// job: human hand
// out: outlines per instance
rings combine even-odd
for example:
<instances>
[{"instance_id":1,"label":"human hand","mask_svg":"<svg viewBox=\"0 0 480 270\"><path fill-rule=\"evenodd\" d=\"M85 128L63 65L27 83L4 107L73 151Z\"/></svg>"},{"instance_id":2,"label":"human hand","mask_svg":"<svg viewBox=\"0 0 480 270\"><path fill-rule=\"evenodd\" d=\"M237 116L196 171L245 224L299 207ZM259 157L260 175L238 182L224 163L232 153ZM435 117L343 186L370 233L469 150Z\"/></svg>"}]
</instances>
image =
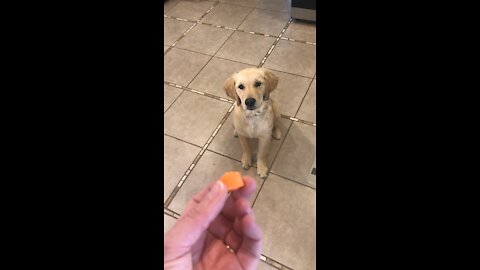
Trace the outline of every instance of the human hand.
<instances>
[{"instance_id":1,"label":"human hand","mask_svg":"<svg viewBox=\"0 0 480 270\"><path fill-rule=\"evenodd\" d=\"M261 251L261 231L256 223L248 199L253 193L256 187L255 180L249 177L244 177L245 186L228 195L225 185L219 181L211 183L204 189L195 195L186 207L185 211L165 237L164 246L164 269L175 270L185 270L189 269L202 270L253 270L257 268Z\"/></svg>"}]
</instances>

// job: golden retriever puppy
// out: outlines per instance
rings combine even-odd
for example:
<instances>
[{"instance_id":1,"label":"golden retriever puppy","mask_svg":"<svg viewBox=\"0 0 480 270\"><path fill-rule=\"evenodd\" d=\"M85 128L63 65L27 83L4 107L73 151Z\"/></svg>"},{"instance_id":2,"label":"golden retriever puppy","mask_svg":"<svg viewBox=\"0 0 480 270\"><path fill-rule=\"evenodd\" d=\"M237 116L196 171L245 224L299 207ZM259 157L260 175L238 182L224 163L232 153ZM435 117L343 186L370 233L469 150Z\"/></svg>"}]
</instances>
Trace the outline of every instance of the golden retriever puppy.
<instances>
[{"instance_id":1,"label":"golden retriever puppy","mask_svg":"<svg viewBox=\"0 0 480 270\"><path fill-rule=\"evenodd\" d=\"M247 68L233 75L225 81L224 89L227 95L236 101L233 112L234 136L238 136L243 149L242 162L242 168L247 169L251 166L252 158L248 139L258 138L257 171L261 178L266 178L268 170L267 163L267 159L271 142L271 138L281 139L281 132L279 128L279 121L280 115L273 101L270 97L270 93L277 87L278 81L278 77L269 70L262 68Z\"/></svg>"}]
</instances>

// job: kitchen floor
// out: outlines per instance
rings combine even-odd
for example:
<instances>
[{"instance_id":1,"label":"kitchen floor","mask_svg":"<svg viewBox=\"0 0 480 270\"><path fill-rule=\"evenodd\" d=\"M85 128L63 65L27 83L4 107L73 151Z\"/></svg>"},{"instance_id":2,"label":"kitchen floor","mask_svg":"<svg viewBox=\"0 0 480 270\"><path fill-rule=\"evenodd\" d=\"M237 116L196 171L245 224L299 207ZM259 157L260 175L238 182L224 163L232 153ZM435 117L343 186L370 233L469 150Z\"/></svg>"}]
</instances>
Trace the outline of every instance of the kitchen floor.
<instances>
[{"instance_id":1,"label":"kitchen floor","mask_svg":"<svg viewBox=\"0 0 480 270\"><path fill-rule=\"evenodd\" d=\"M251 201L258 222L264 233L263 250L259 269L283 269L308 270L316 268L316 178L315 174L316 134L316 25L312 23L291 19L289 15L290 0L248 0L192 1L170 0L164 3L164 189L164 217L165 231L170 228L193 195L210 182L217 179L226 171L239 171L256 179L258 187ZM265 181L257 176L255 166L246 171L242 169L240 160L242 152L239 140L233 136L233 128L231 116L233 101L224 93L223 83L233 73L247 67L264 67L270 69L280 78L278 87L270 96L278 103L282 116L281 124L282 140L273 140L268 162L271 169ZM256 150L256 141L251 143Z\"/></svg>"}]
</instances>

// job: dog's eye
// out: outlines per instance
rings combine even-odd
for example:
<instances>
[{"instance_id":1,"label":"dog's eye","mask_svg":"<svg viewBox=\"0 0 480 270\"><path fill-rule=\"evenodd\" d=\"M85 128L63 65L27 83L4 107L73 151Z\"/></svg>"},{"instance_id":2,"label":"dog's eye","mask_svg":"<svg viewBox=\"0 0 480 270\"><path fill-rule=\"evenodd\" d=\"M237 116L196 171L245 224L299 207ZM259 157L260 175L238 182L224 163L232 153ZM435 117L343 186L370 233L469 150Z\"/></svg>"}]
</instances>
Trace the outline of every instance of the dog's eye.
<instances>
[{"instance_id":1,"label":"dog's eye","mask_svg":"<svg viewBox=\"0 0 480 270\"><path fill-rule=\"evenodd\" d=\"M260 87L261 86L261 82L255 82L255 87Z\"/></svg>"},{"instance_id":2,"label":"dog's eye","mask_svg":"<svg viewBox=\"0 0 480 270\"><path fill-rule=\"evenodd\" d=\"M244 89L244 85L242 84L241 84L237 87L242 90Z\"/></svg>"}]
</instances>

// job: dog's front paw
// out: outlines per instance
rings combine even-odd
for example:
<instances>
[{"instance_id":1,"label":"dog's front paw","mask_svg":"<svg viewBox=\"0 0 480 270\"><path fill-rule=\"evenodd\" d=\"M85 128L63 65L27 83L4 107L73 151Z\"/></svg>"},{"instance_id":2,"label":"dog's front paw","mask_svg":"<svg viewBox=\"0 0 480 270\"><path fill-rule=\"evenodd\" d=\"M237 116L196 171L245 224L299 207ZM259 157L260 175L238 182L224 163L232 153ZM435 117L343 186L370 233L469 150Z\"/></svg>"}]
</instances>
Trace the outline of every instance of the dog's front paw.
<instances>
[{"instance_id":1,"label":"dog's front paw","mask_svg":"<svg viewBox=\"0 0 480 270\"><path fill-rule=\"evenodd\" d=\"M246 170L248 170L250 168L251 164L251 157L247 155L243 155L242 159L241 163L242 161L242 168Z\"/></svg>"},{"instance_id":2,"label":"dog's front paw","mask_svg":"<svg viewBox=\"0 0 480 270\"><path fill-rule=\"evenodd\" d=\"M234 131L234 137L238 137L238 135L235 129Z\"/></svg>"},{"instance_id":3,"label":"dog's front paw","mask_svg":"<svg viewBox=\"0 0 480 270\"><path fill-rule=\"evenodd\" d=\"M279 140L281 139L281 131L280 129L276 127L277 128L274 128L272 135L273 138Z\"/></svg>"},{"instance_id":4,"label":"dog's front paw","mask_svg":"<svg viewBox=\"0 0 480 270\"><path fill-rule=\"evenodd\" d=\"M263 179L267 177L268 169L268 167L262 162L257 162L257 173L262 179L263 177Z\"/></svg>"}]
</instances>

